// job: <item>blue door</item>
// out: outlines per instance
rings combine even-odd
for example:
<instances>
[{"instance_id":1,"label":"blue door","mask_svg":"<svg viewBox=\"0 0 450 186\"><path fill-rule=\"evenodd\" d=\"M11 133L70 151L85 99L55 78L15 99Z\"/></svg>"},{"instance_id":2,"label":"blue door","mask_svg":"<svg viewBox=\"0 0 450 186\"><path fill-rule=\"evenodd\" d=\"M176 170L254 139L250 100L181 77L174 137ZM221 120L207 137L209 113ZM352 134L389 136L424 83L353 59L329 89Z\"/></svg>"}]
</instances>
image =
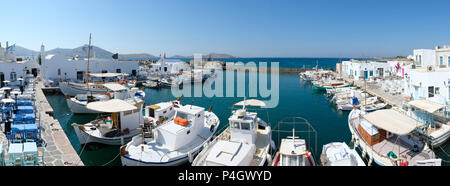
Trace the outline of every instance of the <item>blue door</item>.
<instances>
[{"instance_id":1,"label":"blue door","mask_svg":"<svg viewBox=\"0 0 450 186\"><path fill-rule=\"evenodd\" d=\"M364 79L368 79L368 71L364 71Z\"/></svg>"}]
</instances>

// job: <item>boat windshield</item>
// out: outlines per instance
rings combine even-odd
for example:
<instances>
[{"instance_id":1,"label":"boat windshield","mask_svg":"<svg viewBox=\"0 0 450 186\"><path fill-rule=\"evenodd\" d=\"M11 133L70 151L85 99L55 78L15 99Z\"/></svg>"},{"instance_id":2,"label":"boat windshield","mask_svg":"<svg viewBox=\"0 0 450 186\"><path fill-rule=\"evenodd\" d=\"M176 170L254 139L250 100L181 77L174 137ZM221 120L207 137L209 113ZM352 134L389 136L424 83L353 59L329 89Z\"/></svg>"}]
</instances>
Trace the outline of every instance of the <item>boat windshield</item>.
<instances>
[{"instance_id":1,"label":"boat windshield","mask_svg":"<svg viewBox=\"0 0 450 186\"><path fill-rule=\"evenodd\" d=\"M195 117L192 115L181 112L177 112L176 118L177 117L185 119L188 119L189 121L193 121L191 120Z\"/></svg>"}]
</instances>

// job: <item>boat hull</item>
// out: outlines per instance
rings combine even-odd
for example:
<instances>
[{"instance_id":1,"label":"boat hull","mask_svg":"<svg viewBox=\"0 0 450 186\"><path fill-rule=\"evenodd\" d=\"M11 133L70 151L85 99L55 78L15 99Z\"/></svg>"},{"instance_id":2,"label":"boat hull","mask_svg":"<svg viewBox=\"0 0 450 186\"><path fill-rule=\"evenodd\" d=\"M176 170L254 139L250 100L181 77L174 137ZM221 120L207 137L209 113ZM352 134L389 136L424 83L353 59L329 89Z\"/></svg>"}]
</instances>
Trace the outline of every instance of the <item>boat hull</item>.
<instances>
[{"instance_id":1,"label":"boat hull","mask_svg":"<svg viewBox=\"0 0 450 186\"><path fill-rule=\"evenodd\" d=\"M98 143L108 145L122 145L127 143L131 141L134 136L138 135L138 133L125 135L121 137L115 137L111 138L105 137L99 137L93 136L81 130L79 126L83 126L81 125L74 124L72 125L74 129L78 139L81 145L87 144L90 143Z\"/></svg>"},{"instance_id":2,"label":"boat hull","mask_svg":"<svg viewBox=\"0 0 450 186\"><path fill-rule=\"evenodd\" d=\"M96 111L86 108L86 103L76 101L72 100L75 98L70 98L72 99L66 99L67 104L71 111L75 114L93 114L102 113L97 111Z\"/></svg>"},{"instance_id":3,"label":"boat hull","mask_svg":"<svg viewBox=\"0 0 450 186\"><path fill-rule=\"evenodd\" d=\"M91 92L93 94L97 94L106 93L107 91L107 89L92 88L88 89L87 90L86 86L73 85L67 82L60 82L59 85L59 87L61 91L64 95L68 95L73 97L79 94L87 94L87 92Z\"/></svg>"}]
</instances>

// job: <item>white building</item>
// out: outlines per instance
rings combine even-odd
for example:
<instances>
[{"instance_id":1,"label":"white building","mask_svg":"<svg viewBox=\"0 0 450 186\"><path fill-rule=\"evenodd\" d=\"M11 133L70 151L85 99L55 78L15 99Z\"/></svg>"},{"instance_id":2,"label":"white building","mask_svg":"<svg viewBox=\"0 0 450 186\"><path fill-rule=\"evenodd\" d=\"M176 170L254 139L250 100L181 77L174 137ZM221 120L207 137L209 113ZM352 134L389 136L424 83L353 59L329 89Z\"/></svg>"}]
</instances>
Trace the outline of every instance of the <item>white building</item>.
<instances>
[{"instance_id":1,"label":"white building","mask_svg":"<svg viewBox=\"0 0 450 186\"><path fill-rule=\"evenodd\" d=\"M42 71L41 73L44 79L49 80L56 82L60 78L63 80L78 81L80 82L85 81L85 74L87 70L87 58L82 59L75 57L68 59L60 55L47 55L42 61ZM125 73L131 76L136 77L138 72L139 66L139 61L121 61L113 59L102 59L90 58L89 69L90 73Z\"/></svg>"},{"instance_id":2,"label":"white building","mask_svg":"<svg viewBox=\"0 0 450 186\"><path fill-rule=\"evenodd\" d=\"M406 68L405 87L405 92L406 96L411 96L413 100L421 99L425 99L439 103L448 105L450 95L450 86L449 88L450 80L450 48L446 46L442 47L438 47L434 50L414 50L414 65L411 65Z\"/></svg>"},{"instance_id":3,"label":"white building","mask_svg":"<svg viewBox=\"0 0 450 186\"><path fill-rule=\"evenodd\" d=\"M380 78L388 76L391 74L391 67L387 62L383 61L365 61L352 60L348 61L343 61L342 64L342 68L341 66L343 76L352 78L355 80L371 79L374 77L380 77Z\"/></svg>"},{"instance_id":4,"label":"white building","mask_svg":"<svg viewBox=\"0 0 450 186\"><path fill-rule=\"evenodd\" d=\"M153 64L152 63L151 71L155 72L159 72L163 74L176 74L181 72L179 71L190 71L191 69L188 63L185 62L179 59L160 59L160 60Z\"/></svg>"},{"instance_id":5,"label":"white building","mask_svg":"<svg viewBox=\"0 0 450 186\"><path fill-rule=\"evenodd\" d=\"M20 81L17 80L20 78L24 79L30 75L36 77L40 68L39 64L34 59L29 59L17 58L14 50L14 46L10 46L6 45L6 48L3 48L0 43L0 87L6 86L4 81L9 81L8 85L19 85Z\"/></svg>"}]
</instances>

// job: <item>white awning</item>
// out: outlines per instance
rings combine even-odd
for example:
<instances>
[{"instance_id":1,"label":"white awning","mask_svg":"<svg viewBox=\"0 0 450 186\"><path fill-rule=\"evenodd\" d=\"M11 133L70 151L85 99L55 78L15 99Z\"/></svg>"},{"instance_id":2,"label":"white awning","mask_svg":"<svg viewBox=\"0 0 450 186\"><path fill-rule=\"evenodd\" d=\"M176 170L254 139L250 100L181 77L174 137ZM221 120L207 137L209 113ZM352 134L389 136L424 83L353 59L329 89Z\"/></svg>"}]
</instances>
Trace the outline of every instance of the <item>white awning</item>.
<instances>
[{"instance_id":1,"label":"white awning","mask_svg":"<svg viewBox=\"0 0 450 186\"><path fill-rule=\"evenodd\" d=\"M128 89L124 86L120 84L114 83L107 83L103 85L103 86L112 91L120 91Z\"/></svg>"},{"instance_id":2,"label":"white awning","mask_svg":"<svg viewBox=\"0 0 450 186\"><path fill-rule=\"evenodd\" d=\"M247 106L257 106L264 107L267 105L262 101L254 99L248 99L250 100L241 101L235 104L236 105L243 106L245 102L246 107Z\"/></svg>"},{"instance_id":3,"label":"white awning","mask_svg":"<svg viewBox=\"0 0 450 186\"><path fill-rule=\"evenodd\" d=\"M445 105L441 104L431 101L423 99L419 100L410 101L408 104L422 110L424 110L430 113L432 113L440 109L445 108Z\"/></svg>"},{"instance_id":4,"label":"white awning","mask_svg":"<svg viewBox=\"0 0 450 186\"><path fill-rule=\"evenodd\" d=\"M408 134L412 132L419 125L415 125L419 122L397 111L390 109L386 109L384 110L380 110L370 113L363 115L363 118L367 120L370 123L376 126L377 127L398 135L403 136Z\"/></svg>"},{"instance_id":5,"label":"white awning","mask_svg":"<svg viewBox=\"0 0 450 186\"><path fill-rule=\"evenodd\" d=\"M1 102L6 103L11 103L15 102L15 100L8 98L6 99L2 99Z\"/></svg>"},{"instance_id":6,"label":"white awning","mask_svg":"<svg viewBox=\"0 0 450 186\"><path fill-rule=\"evenodd\" d=\"M111 99L113 100L103 101L99 101L90 103L85 106L89 109L94 110L99 112L110 113L122 112L129 111L136 109L137 109L137 107L123 100L117 99Z\"/></svg>"},{"instance_id":7,"label":"white awning","mask_svg":"<svg viewBox=\"0 0 450 186\"><path fill-rule=\"evenodd\" d=\"M115 77L120 76L125 76L128 74L122 73L89 73L89 75L90 77L101 78Z\"/></svg>"}]
</instances>

